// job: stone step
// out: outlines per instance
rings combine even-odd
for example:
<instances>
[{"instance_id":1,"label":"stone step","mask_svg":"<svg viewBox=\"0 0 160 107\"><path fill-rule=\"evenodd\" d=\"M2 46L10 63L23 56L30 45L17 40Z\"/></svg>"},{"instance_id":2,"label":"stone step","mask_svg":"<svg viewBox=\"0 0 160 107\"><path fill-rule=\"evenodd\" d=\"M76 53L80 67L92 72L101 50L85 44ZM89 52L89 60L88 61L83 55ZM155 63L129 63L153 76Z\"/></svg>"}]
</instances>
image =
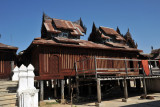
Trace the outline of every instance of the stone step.
<instances>
[{"instance_id":1,"label":"stone step","mask_svg":"<svg viewBox=\"0 0 160 107\"><path fill-rule=\"evenodd\" d=\"M0 107L19 107L14 105L16 104L11 104L9 105L4 105Z\"/></svg>"},{"instance_id":2,"label":"stone step","mask_svg":"<svg viewBox=\"0 0 160 107\"><path fill-rule=\"evenodd\" d=\"M0 104L1 102L1 101L12 100L14 99L17 100L17 96L15 95L9 95L11 96L6 96L0 97Z\"/></svg>"},{"instance_id":3,"label":"stone step","mask_svg":"<svg viewBox=\"0 0 160 107\"><path fill-rule=\"evenodd\" d=\"M0 81L1 82L0 85L0 107L18 107L15 105L19 105L17 103L18 100L16 91L17 91L18 86L18 82L12 81Z\"/></svg>"},{"instance_id":4,"label":"stone step","mask_svg":"<svg viewBox=\"0 0 160 107\"><path fill-rule=\"evenodd\" d=\"M4 85L0 85L0 89L10 87L18 87L18 84L2 84Z\"/></svg>"},{"instance_id":5,"label":"stone step","mask_svg":"<svg viewBox=\"0 0 160 107\"><path fill-rule=\"evenodd\" d=\"M0 97L6 96L10 96L17 95L17 93L2 93L1 95L0 93Z\"/></svg>"},{"instance_id":6,"label":"stone step","mask_svg":"<svg viewBox=\"0 0 160 107\"><path fill-rule=\"evenodd\" d=\"M10 91L5 89L0 89L0 94L4 93L8 93Z\"/></svg>"},{"instance_id":7,"label":"stone step","mask_svg":"<svg viewBox=\"0 0 160 107\"><path fill-rule=\"evenodd\" d=\"M17 80L16 82L14 81L1 81L0 87L1 86L5 85L18 84Z\"/></svg>"},{"instance_id":8,"label":"stone step","mask_svg":"<svg viewBox=\"0 0 160 107\"><path fill-rule=\"evenodd\" d=\"M12 106L16 106L17 104L17 99L14 99L10 100L0 101L0 107L7 107L8 105L8 107Z\"/></svg>"}]
</instances>

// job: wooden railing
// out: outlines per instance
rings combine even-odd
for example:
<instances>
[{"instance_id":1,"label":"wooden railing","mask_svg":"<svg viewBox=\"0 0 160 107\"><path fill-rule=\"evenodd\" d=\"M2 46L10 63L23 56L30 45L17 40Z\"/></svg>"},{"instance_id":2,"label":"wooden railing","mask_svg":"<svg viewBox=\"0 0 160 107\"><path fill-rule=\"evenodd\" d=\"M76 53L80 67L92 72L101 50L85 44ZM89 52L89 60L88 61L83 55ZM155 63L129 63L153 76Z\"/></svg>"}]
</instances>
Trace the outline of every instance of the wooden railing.
<instances>
[{"instance_id":1,"label":"wooden railing","mask_svg":"<svg viewBox=\"0 0 160 107\"><path fill-rule=\"evenodd\" d=\"M123 58L125 59L115 58L99 58L93 57L91 58L83 59L79 61L75 62L75 66L76 76L83 76L85 78L87 76L95 76L96 79L98 76L99 75L126 75L124 76L133 75L142 75L146 76L141 62L143 60L137 59L129 59ZM150 76L153 75L160 75L160 70L158 66L159 65L160 65L158 60L148 60L148 64L150 71Z\"/></svg>"}]
</instances>

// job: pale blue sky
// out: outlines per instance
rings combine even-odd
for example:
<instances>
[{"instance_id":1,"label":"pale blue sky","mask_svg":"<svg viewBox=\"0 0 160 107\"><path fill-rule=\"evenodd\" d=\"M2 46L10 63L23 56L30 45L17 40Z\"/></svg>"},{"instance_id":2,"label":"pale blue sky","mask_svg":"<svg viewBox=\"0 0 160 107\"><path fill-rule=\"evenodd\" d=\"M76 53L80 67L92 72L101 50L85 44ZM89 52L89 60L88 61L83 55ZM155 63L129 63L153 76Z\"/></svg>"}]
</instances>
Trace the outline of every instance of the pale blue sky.
<instances>
[{"instance_id":1,"label":"pale blue sky","mask_svg":"<svg viewBox=\"0 0 160 107\"><path fill-rule=\"evenodd\" d=\"M24 0L0 0L0 34L3 36L0 38L0 42L2 43L19 47L18 52L23 50L27 48L35 37L39 37L42 35L40 34L42 19L42 13L44 12L50 16L50 17L74 21L79 19L81 17L83 21L87 28L87 34L83 37L81 39L87 40L92 28L93 20L97 27L102 26L110 27L116 29L117 25L120 29L121 33L125 34L129 28L133 38L138 44L138 48L144 50L145 53L150 53L152 45L154 48L160 48L160 38L159 40L160 34L159 35L160 27L160 0L78 0Z\"/></svg>"}]
</instances>

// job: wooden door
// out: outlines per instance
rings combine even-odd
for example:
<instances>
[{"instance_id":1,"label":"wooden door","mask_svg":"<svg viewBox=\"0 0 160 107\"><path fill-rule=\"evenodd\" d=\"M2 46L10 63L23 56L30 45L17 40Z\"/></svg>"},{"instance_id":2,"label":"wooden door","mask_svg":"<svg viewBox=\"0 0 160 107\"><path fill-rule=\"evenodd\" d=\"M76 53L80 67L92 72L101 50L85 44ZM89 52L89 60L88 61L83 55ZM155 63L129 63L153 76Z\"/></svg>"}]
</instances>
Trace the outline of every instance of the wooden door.
<instances>
[{"instance_id":1,"label":"wooden door","mask_svg":"<svg viewBox=\"0 0 160 107\"><path fill-rule=\"evenodd\" d=\"M53 73L59 73L59 56L57 55L51 55L49 58L49 73L55 74Z\"/></svg>"}]
</instances>

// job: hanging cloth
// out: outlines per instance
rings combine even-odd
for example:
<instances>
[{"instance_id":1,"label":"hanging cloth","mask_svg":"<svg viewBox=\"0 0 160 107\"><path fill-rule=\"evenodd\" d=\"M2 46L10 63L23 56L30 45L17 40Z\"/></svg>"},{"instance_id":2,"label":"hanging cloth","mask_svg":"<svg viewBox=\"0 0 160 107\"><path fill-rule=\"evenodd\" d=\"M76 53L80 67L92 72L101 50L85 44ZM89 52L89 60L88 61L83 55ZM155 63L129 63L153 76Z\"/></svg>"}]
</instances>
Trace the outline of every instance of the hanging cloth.
<instances>
[{"instance_id":1,"label":"hanging cloth","mask_svg":"<svg viewBox=\"0 0 160 107\"><path fill-rule=\"evenodd\" d=\"M148 60L142 60L142 64L144 71L147 76L151 73L150 72L148 64Z\"/></svg>"}]
</instances>

